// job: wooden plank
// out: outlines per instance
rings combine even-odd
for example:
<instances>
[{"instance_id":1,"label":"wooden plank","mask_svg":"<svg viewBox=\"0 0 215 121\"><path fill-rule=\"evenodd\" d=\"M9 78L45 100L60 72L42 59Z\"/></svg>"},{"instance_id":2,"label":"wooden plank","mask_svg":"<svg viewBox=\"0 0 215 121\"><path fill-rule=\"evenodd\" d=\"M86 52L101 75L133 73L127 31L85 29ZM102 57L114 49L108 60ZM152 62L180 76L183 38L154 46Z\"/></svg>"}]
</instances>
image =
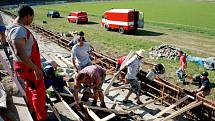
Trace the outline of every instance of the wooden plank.
<instances>
[{"instance_id":1,"label":"wooden plank","mask_svg":"<svg viewBox=\"0 0 215 121\"><path fill-rule=\"evenodd\" d=\"M116 115L113 113L101 119L101 121L107 121L115 117Z\"/></svg>"},{"instance_id":2,"label":"wooden plank","mask_svg":"<svg viewBox=\"0 0 215 121\"><path fill-rule=\"evenodd\" d=\"M107 112L112 112L113 114L113 112L117 114L127 114L128 112L127 111L119 110L111 109L107 108L103 108L94 106L83 105L84 107L92 109L99 110Z\"/></svg>"},{"instance_id":3,"label":"wooden plank","mask_svg":"<svg viewBox=\"0 0 215 121\"><path fill-rule=\"evenodd\" d=\"M164 96L166 97L161 97L154 100L149 100L145 102L143 102L143 104L129 108L126 110L130 111L138 109L149 104L153 103L157 101L165 98L169 96Z\"/></svg>"},{"instance_id":4,"label":"wooden plank","mask_svg":"<svg viewBox=\"0 0 215 121\"><path fill-rule=\"evenodd\" d=\"M133 50L132 52L131 50L130 52L127 56L125 60L123 62L120 68L120 69L113 77L110 81L109 85L107 87L104 92L104 95L107 95L108 94L111 87L114 82L115 78L116 79L120 72L120 70L124 68L126 63L127 63L127 62L134 54Z\"/></svg>"},{"instance_id":5,"label":"wooden plank","mask_svg":"<svg viewBox=\"0 0 215 121\"><path fill-rule=\"evenodd\" d=\"M91 109L87 108L87 111L88 113L94 121L101 121L101 120Z\"/></svg>"},{"instance_id":6,"label":"wooden plank","mask_svg":"<svg viewBox=\"0 0 215 121\"><path fill-rule=\"evenodd\" d=\"M202 101L195 101L191 103L182 108L177 111L173 112L173 113L162 120L163 121L167 121L185 112L200 105L202 104Z\"/></svg>"},{"instance_id":7,"label":"wooden plank","mask_svg":"<svg viewBox=\"0 0 215 121\"><path fill-rule=\"evenodd\" d=\"M107 95L109 92L109 90L114 82L114 81L117 77L120 72L119 70L116 74L117 75L114 75L112 79L111 79L109 84L105 90L104 93L104 95Z\"/></svg>"},{"instance_id":8,"label":"wooden plank","mask_svg":"<svg viewBox=\"0 0 215 121\"><path fill-rule=\"evenodd\" d=\"M58 121L62 121L60 115L60 114L50 99L49 95L47 93L46 96L46 102L50 104L50 107L54 114L58 120Z\"/></svg>"},{"instance_id":9,"label":"wooden plank","mask_svg":"<svg viewBox=\"0 0 215 121\"><path fill-rule=\"evenodd\" d=\"M166 87L177 92L178 92L180 91L176 89L160 81L156 79L154 79L155 82L160 84L161 85Z\"/></svg>"},{"instance_id":10,"label":"wooden plank","mask_svg":"<svg viewBox=\"0 0 215 121\"><path fill-rule=\"evenodd\" d=\"M64 88L70 95L74 97L73 94L73 92L72 94L68 87L64 86Z\"/></svg>"},{"instance_id":11,"label":"wooden plank","mask_svg":"<svg viewBox=\"0 0 215 121\"><path fill-rule=\"evenodd\" d=\"M88 113L94 121L107 121L116 116L114 113L111 114L101 119L90 109L88 107L87 110Z\"/></svg>"},{"instance_id":12,"label":"wooden plank","mask_svg":"<svg viewBox=\"0 0 215 121\"><path fill-rule=\"evenodd\" d=\"M154 119L162 115L171 109L172 109L183 102L190 97L186 96L182 98L178 101L166 108L152 117L151 119Z\"/></svg>"},{"instance_id":13,"label":"wooden plank","mask_svg":"<svg viewBox=\"0 0 215 121\"><path fill-rule=\"evenodd\" d=\"M131 50L128 55L127 55L125 59L121 65L120 70L124 68L126 64L135 54L135 52Z\"/></svg>"},{"instance_id":14,"label":"wooden plank","mask_svg":"<svg viewBox=\"0 0 215 121\"><path fill-rule=\"evenodd\" d=\"M62 96L70 97L74 97L72 95L65 93L58 93Z\"/></svg>"},{"instance_id":15,"label":"wooden plank","mask_svg":"<svg viewBox=\"0 0 215 121\"><path fill-rule=\"evenodd\" d=\"M63 103L73 116L75 119L75 120L79 121L83 121L71 108L63 99L57 91L53 88L54 91L60 99L62 103Z\"/></svg>"},{"instance_id":16,"label":"wooden plank","mask_svg":"<svg viewBox=\"0 0 215 121\"><path fill-rule=\"evenodd\" d=\"M17 111L18 115L20 121L33 121L33 120L27 106L23 97L12 96L12 100L15 107Z\"/></svg>"}]
</instances>

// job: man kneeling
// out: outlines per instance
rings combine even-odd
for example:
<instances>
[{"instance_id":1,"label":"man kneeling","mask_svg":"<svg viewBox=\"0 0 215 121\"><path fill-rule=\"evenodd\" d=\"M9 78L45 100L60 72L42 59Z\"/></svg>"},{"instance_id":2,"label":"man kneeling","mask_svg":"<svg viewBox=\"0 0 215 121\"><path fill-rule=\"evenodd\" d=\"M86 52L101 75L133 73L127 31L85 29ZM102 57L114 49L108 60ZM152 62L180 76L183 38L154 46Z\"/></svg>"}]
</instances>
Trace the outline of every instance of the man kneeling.
<instances>
[{"instance_id":1,"label":"man kneeling","mask_svg":"<svg viewBox=\"0 0 215 121\"><path fill-rule=\"evenodd\" d=\"M88 101L89 96L91 92L91 88L93 90L94 96L94 100L92 104L92 106L96 106L98 98L100 99L101 103L100 107L106 108L105 102L104 101L104 97L102 87L103 83L105 79L106 73L106 69L105 71L102 67L95 65L90 65L92 66L88 66L81 70L75 77L74 94L74 96L75 100L77 109L80 110L80 106L78 102L78 93L80 89L81 85L82 84L85 89L84 88L84 93L82 99L82 101Z\"/></svg>"},{"instance_id":2,"label":"man kneeling","mask_svg":"<svg viewBox=\"0 0 215 121\"><path fill-rule=\"evenodd\" d=\"M208 78L208 74L209 76L208 72L205 71L200 74L202 75L195 76L193 79L193 81L195 81L199 83L199 89L198 89L192 92L195 94L196 94L197 97L204 97L210 94L211 90L211 86L210 82Z\"/></svg>"}]
</instances>

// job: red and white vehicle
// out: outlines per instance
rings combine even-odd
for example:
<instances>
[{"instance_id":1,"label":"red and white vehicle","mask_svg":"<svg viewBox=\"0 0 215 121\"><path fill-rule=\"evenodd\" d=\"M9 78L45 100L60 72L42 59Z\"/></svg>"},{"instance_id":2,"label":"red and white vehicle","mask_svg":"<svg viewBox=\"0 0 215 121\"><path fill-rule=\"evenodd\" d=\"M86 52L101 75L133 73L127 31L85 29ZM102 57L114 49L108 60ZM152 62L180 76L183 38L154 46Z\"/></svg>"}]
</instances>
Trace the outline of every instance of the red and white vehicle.
<instances>
[{"instance_id":1,"label":"red and white vehicle","mask_svg":"<svg viewBox=\"0 0 215 121\"><path fill-rule=\"evenodd\" d=\"M88 19L87 12L83 11L72 11L68 16L68 20L69 22L80 23L87 23L88 21Z\"/></svg>"},{"instance_id":2,"label":"red and white vehicle","mask_svg":"<svg viewBox=\"0 0 215 121\"><path fill-rule=\"evenodd\" d=\"M130 32L138 29L139 28L143 28L144 26L144 17L143 12L135 11L135 9L113 9L105 11L102 20L102 27L105 27L106 30L113 29L118 29L120 33Z\"/></svg>"}]
</instances>

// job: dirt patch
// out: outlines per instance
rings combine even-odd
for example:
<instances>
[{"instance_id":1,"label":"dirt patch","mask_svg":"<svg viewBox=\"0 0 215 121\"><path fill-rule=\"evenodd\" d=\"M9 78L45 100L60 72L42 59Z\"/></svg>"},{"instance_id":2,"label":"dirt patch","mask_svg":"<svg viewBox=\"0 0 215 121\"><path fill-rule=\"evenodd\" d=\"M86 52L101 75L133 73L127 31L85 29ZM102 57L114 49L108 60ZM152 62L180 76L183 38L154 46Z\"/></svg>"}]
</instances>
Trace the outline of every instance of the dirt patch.
<instances>
[{"instance_id":1,"label":"dirt patch","mask_svg":"<svg viewBox=\"0 0 215 121\"><path fill-rule=\"evenodd\" d=\"M205 54L209 56L215 56L215 49L214 47L215 43L214 39L211 39L207 38L192 34L193 33L180 32L176 32L171 30L163 29L149 28L145 28L147 31L163 33L157 36L148 35L144 35L144 32L142 36L130 35L128 36L132 36L136 38L140 38L146 40L148 40L161 43L163 44L167 44L179 47L179 48L183 48L198 54L205 55Z\"/></svg>"}]
</instances>

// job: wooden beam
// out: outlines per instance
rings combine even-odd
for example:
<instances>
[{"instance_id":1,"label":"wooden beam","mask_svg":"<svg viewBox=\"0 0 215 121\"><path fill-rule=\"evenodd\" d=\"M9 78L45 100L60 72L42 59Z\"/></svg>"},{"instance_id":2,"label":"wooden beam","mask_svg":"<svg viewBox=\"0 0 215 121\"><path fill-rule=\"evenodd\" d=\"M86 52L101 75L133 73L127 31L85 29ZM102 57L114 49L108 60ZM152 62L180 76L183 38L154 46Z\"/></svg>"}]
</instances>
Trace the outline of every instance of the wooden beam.
<instances>
[{"instance_id":1,"label":"wooden beam","mask_svg":"<svg viewBox=\"0 0 215 121\"><path fill-rule=\"evenodd\" d=\"M71 92L68 87L64 86L64 88L70 95L74 97L72 93Z\"/></svg>"},{"instance_id":2,"label":"wooden beam","mask_svg":"<svg viewBox=\"0 0 215 121\"><path fill-rule=\"evenodd\" d=\"M162 115L171 109L172 109L183 102L190 97L186 96L182 98L178 101L166 108L152 117L151 119L154 119Z\"/></svg>"},{"instance_id":3,"label":"wooden beam","mask_svg":"<svg viewBox=\"0 0 215 121\"><path fill-rule=\"evenodd\" d=\"M109 90L114 82L114 81L117 77L117 76L120 72L119 70L116 74L116 75L114 75L112 79L110 81L109 85L107 87L104 92L104 95L107 95L109 92Z\"/></svg>"},{"instance_id":4,"label":"wooden beam","mask_svg":"<svg viewBox=\"0 0 215 121\"><path fill-rule=\"evenodd\" d=\"M128 54L126 58L121 65L120 69L119 70L113 77L110 81L109 85L107 87L104 92L104 95L107 95L108 94L111 87L114 82L115 78L116 79L120 72L120 70L124 68L126 63L127 63L127 62L134 54L133 50L132 52L131 50L129 54Z\"/></svg>"},{"instance_id":5,"label":"wooden beam","mask_svg":"<svg viewBox=\"0 0 215 121\"><path fill-rule=\"evenodd\" d=\"M101 119L90 109L87 107L86 108L88 113L94 121L107 121L116 116L114 113L111 114Z\"/></svg>"},{"instance_id":6,"label":"wooden beam","mask_svg":"<svg viewBox=\"0 0 215 121\"><path fill-rule=\"evenodd\" d=\"M72 95L65 93L58 93L62 96L70 97L74 97Z\"/></svg>"},{"instance_id":7,"label":"wooden beam","mask_svg":"<svg viewBox=\"0 0 215 121\"><path fill-rule=\"evenodd\" d=\"M101 121L107 121L111 119L116 116L114 113L111 114L101 119Z\"/></svg>"},{"instance_id":8,"label":"wooden beam","mask_svg":"<svg viewBox=\"0 0 215 121\"><path fill-rule=\"evenodd\" d=\"M177 89L170 86L156 79L154 79L155 82L159 84L168 88L177 92L179 92L179 90L177 90Z\"/></svg>"},{"instance_id":9,"label":"wooden beam","mask_svg":"<svg viewBox=\"0 0 215 121\"><path fill-rule=\"evenodd\" d=\"M107 112L113 112L117 114L127 114L128 112L127 111L119 110L111 109L107 108L103 108L94 106L83 105L84 107L92 109L99 110Z\"/></svg>"},{"instance_id":10,"label":"wooden beam","mask_svg":"<svg viewBox=\"0 0 215 121\"><path fill-rule=\"evenodd\" d=\"M88 113L94 121L101 121L101 120L91 109L87 108L87 111Z\"/></svg>"},{"instance_id":11,"label":"wooden beam","mask_svg":"<svg viewBox=\"0 0 215 121\"><path fill-rule=\"evenodd\" d=\"M75 119L75 120L79 121L83 121L71 108L63 99L57 91L53 88L54 91L60 99L62 103L63 103L73 116Z\"/></svg>"},{"instance_id":12,"label":"wooden beam","mask_svg":"<svg viewBox=\"0 0 215 121\"><path fill-rule=\"evenodd\" d=\"M145 102L143 102L143 104L129 108L126 110L130 111L138 109L149 104L153 103L157 101L165 98L169 96L163 96L165 97L161 97L154 100L149 100Z\"/></svg>"},{"instance_id":13,"label":"wooden beam","mask_svg":"<svg viewBox=\"0 0 215 121\"><path fill-rule=\"evenodd\" d=\"M179 110L174 112L170 115L163 119L162 121L167 121L185 112L200 105L202 104L202 101L193 101L193 102L180 109Z\"/></svg>"},{"instance_id":14,"label":"wooden beam","mask_svg":"<svg viewBox=\"0 0 215 121\"><path fill-rule=\"evenodd\" d=\"M13 110L17 110L18 118L18 120L23 121L33 121L32 117L29 111L26 103L25 102L24 98L23 97L13 96L12 95L12 100L13 104L11 105L9 106L13 106L12 105L15 106L15 109Z\"/></svg>"},{"instance_id":15,"label":"wooden beam","mask_svg":"<svg viewBox=\"0 0 215 121\"><path fill-rule=\"evenodd\" d=\"M128 61L135 55L135 52L131 50L128 55L127 55L125 59L121 65L120 70L122 70L125 66Z\"/></svg>"},{"instance_id":16,"label":"wooden beam","mask_svg":"<svg viewBox=\"0 0 215 121\"><path fill-rule=\"evenodd\" d=\"M46 93L47 98L46 96L46 101L50 106L51 109L58 120L58 121L62 121L60 115L58 111L55 107L51 100L50 99L49 95L47 94Z\"/></svg>"}]
</instances>

